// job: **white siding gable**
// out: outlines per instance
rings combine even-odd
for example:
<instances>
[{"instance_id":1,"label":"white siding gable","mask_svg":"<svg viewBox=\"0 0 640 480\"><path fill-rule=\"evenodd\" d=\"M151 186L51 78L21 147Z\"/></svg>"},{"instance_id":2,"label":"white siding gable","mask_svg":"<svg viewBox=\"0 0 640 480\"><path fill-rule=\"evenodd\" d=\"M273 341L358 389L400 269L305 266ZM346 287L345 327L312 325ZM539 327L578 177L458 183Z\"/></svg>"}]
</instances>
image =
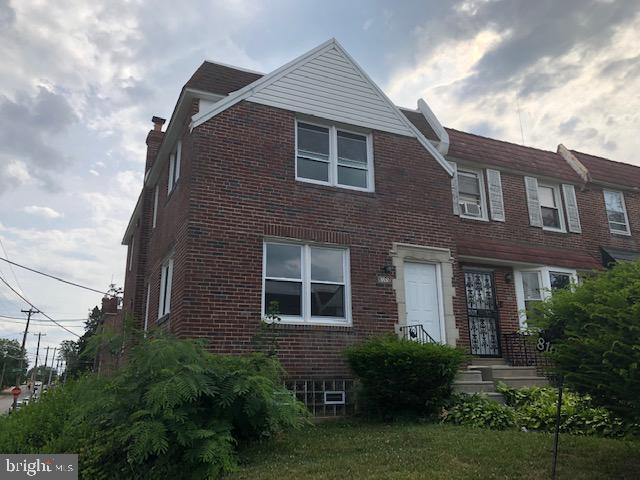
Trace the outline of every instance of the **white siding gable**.
<instances>
[{"instance_id":1,"label":"white siding gable","mask_svg":"<svg viewBox=\"0 0 640 480\"><path fill-rule=\"evenodd\" d=\"M414 136L394 109L359 71L355 65L334 46L289 72L274 82L247 98L249 101L312 115L339 122L410 136Z\"/></svg>"},{"instance_id":2,"label":"white siding gable","mask_svg":"<svg viewBox=\"0 0 640 480\"><path fill-rule=\"evenodd\" d=\"M322 44L294 60L235 92L213 105L211 110L200 112L193 117L190 127L192 130L240 101L249 101L315 116L336 122L389 132L416 138L450 176L454 173L450 165L432 144L398 109L340 45L334 38Z\"/></svg>"}]
</instances>

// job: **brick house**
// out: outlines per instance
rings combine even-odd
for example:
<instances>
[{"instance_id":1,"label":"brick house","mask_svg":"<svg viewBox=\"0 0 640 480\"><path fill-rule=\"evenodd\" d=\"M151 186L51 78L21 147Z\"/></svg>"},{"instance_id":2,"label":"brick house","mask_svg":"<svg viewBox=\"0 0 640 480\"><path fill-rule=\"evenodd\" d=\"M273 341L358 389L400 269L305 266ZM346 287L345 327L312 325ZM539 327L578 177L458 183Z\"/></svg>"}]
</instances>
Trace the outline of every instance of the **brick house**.
<instances>
[{"instance_id":1,"label":"brick house","mask_svg":"<svg viewBox=\"0 0 640 480\"><path fill-rule=\"evenodd\" d=\"M123 308L146 329L162 328L181 337L207 337L212 352L243 353L255 350L262 320L275 311L279 320L270 328L293 388L311 390L318 404L340 404L352 378L341 355L344 347L372 335L390 333L427 338L467 349L475 355L502 357L505 335L525 326L527 305L611 261L637 256L640 214L640 169L559 147L557 152L544 151L444 128L422 99L415 110L396 107L338 43L332 39L267 75L205 61L183 87L166 131L163 119L154 117L154 128L148 134L144 186L122 242L128 246Z\"/></svg>"}]
</instances>

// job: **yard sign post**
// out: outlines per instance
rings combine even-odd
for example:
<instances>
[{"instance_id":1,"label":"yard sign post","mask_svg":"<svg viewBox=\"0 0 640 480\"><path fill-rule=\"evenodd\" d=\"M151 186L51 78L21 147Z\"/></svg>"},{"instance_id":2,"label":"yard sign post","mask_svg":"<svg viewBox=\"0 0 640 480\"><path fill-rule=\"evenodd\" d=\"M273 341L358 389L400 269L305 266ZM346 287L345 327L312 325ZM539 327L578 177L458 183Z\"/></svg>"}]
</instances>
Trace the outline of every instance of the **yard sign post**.
<instances>
[{"instance_id":1,"label":"yard sign post","mask_svg":"<svg viewBox=\"0 0 640 480\"><path fill-rule=\"evenodd\" d=\"M552 475L552 480L556 480L557 476L557 458L559 437L559 433L561 416L561 410L563 390L563 384L564 378L561 374L559 377L558 396L556 414L556 421L554 437L553 452Z\"/></svg>"}]
</instances>

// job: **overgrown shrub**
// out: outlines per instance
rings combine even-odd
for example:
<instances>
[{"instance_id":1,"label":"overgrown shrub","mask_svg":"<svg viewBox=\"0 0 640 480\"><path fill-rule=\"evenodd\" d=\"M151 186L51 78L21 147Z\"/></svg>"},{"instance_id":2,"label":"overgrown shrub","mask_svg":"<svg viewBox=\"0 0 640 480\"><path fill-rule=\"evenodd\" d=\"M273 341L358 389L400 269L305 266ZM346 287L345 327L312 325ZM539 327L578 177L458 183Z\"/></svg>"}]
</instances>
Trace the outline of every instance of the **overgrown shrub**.
<instances>
[{"instance_id":1,"label":"overgrown shrub","mask_svg":"<svg viewBox=\"0 0 640 480\"><path fill-rule=\"evenodd\" d=\"M347 349L345 355L352 370L360 381L359 408L368 413L385 417L404 414L430 415L436 412L450 396L453 381L464 357L462 352L449 346L436 344L422 344L410 341L400 340L392 336L385 336L371 339Z\"/></svg>"},{"instance_id":2,"label":"overgrown shrub","mask_svg":"<svg viewBox=\"0 0 640 480\"><path fill-rule=\"evenodd\" d=\"M133 348L125 366L109 379L87 376L44 395L40 401L0 420L0 451L10 453L45 452L80 453L80 477L93 479L130 478L160 479L169 478L216 478L236 465L235 448L238 443L270 436L284 429L299 426L306 422L306 409L283 388L280 380L281 368L276 360L258 354L245 357L230 357L211 355L195 342L162 337L145 341Z\"/></svg>"},{"instance_id":3,"label":"overgrown shrub","mask_svg":"<svg viewBox=\"0 0 640 480\"><path fill-rule=\"evenodd\" d=\"M594 404L604 407L631 422L640 423L640 332L640 261L630 262L621 262L612 269L587 278L583 283L571 289L559 290L547 301L542 304L536 318L531 319L533 324L544 328L546 337L552 341L554 348L550 354L560 373L564 375L565 383L578 393L590 395Z\"/></svg>"},{"instance_id":4,"label":"overgrown shrub","mask_svg":"<svg viewBox=\"0 0 640 480\"><path fill-rule=\"evenodd\" d=\"M444 422L468 426L476 428L484 428L501 430L516 426L514 409L509 407L488 399L477 394L473 395L455 395L452 399L451 405L443 410L441 417Z\"/></svg>"},{"instance_id":5,"label":"overgrown shrub","mask_svg":"<svg viewBox=\"0 0 640 480\"><path fill-rule=\"evenodd\" d=\"M583 435L622 436L629 433L638 433L638 428L625 422L604 408L593 406L590 396L583 396L565 389L563 397L560 419L560 432ZM536 387L515 389L500 385L497 390L503 394L507 405L513 407L516 415L516 421L519 427L524 427L530 430L552 432L555 428L558 391L551 388L544 388Z\"/></svg>"}]
</instances>

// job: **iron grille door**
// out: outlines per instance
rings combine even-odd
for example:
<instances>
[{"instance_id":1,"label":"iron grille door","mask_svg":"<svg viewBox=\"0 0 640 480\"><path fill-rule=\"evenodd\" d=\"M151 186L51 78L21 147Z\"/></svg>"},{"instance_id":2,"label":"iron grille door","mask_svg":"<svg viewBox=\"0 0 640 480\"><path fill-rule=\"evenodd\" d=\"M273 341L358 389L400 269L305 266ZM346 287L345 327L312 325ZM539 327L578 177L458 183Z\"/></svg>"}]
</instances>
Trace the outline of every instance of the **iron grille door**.
<instances>
[{"instance_id":1,"label":"iron grille door","mask_svg":"<svg viewBox=\"0 0 640 480\"><path fill-rule=\"evenodd\" d=\"M495 295L493 273L486 271L473 271L468 270L464 271L465 279L465 287L471 349L473 355L489 357L501 357L499 337L498 313Z\"/></svg>"}]
</instances>

